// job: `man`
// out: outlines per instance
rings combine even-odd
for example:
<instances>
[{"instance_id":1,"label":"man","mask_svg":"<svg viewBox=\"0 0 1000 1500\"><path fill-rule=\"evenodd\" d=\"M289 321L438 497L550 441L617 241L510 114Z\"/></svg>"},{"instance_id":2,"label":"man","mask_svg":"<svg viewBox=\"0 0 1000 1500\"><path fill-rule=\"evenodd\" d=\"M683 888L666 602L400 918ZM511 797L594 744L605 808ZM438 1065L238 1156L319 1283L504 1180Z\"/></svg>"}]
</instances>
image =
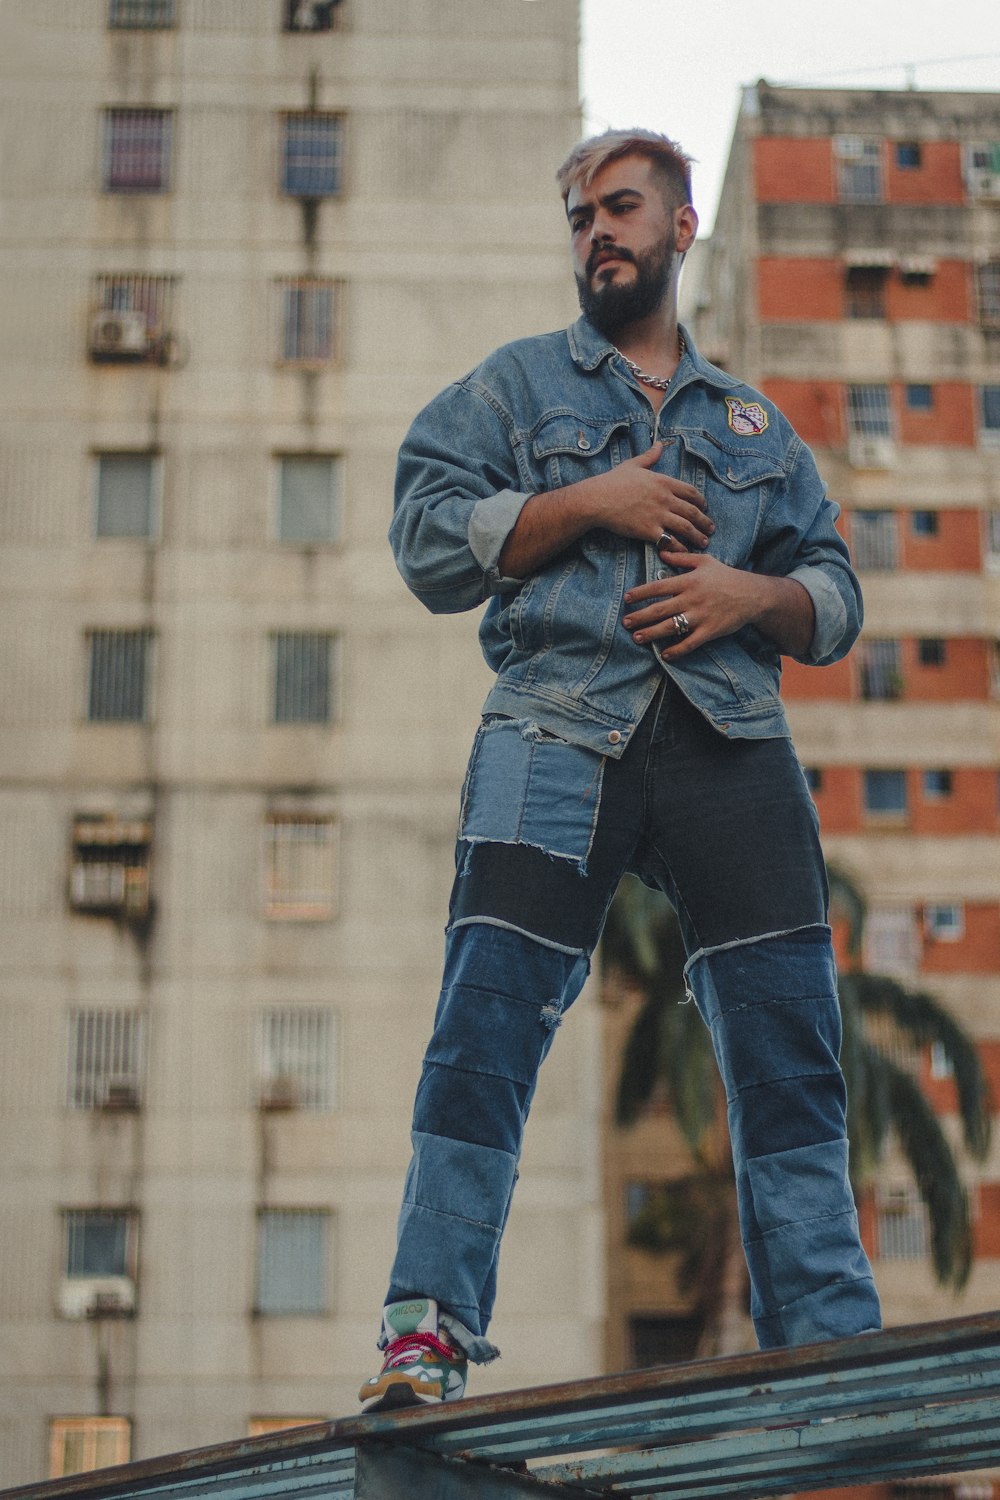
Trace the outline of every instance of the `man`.
<instances>
[{"instance_id":1,"label":"man","mask_svg":"<svg viewBox=\"0 0 1000 1500\"><path fill-rule=\"evenodd\" d=\"M628 869L666 893L678 913L688 955L686 981L710 1030L725 1085L754 1322L761 1346L811 1342L879 1327L879 1306L848 1183L839 1014L817 822L778 696L781 653L819 666L842 658L861 629L861 594L810 453L769 400L700 358L675 314L679 264L697 233L687 157L662 135L613 131L577 146L559 172L583 317L566 331L509 344L434 400L416 419L401 449L391 544L406 584L434 612L462 611L490 600L481 628L482 650L496 673L465 780L441 995L414 1107L413 1145L380 1341L385 1364L360 1390L365 1410L453 1399L464 1393L467 1363L496 1357L488 1338L499 1250L536 1075L562 1016L581 989L616 885Z\"/></svg>"}]
</instances>

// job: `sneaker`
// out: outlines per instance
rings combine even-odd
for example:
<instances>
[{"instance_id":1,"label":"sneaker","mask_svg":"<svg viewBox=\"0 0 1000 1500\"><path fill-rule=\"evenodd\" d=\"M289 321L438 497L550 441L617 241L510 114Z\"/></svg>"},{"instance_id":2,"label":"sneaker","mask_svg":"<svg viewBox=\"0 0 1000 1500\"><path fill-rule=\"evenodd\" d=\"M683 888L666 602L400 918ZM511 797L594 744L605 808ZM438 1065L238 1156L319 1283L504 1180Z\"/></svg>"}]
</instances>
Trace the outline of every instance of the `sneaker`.
<instances>
[{"instance_id":1,"label":"sneaker","mask_svg":"<svg viewBox=\"0 0 1000 1500\"><path fill-rule=\"evenodd\" d=\"M468 1363L465 1354L439 1335L437 1302L432 1299L415 1298L385 1306L382 1325L388 1341L381 1371L363 1384L358 1395L364 1412L457 1400L464 1395Z\"/></svg>"}]
</instances>

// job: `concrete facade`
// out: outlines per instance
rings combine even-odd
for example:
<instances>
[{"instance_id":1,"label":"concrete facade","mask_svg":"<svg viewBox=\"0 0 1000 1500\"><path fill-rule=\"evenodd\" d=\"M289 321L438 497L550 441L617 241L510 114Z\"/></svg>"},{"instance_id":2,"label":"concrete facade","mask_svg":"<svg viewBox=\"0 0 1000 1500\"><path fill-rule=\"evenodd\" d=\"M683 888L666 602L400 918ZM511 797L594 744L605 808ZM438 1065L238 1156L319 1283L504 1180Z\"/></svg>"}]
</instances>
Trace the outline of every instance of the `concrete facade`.
<instances>
[{"instance_id":1,"label":"concrete facade","mask_svg":"<svg viewBox=\"0 0 1000 1500\"><path fill-rule=\"evenodd\" d=\"M578 133L576 5L451 0L357 0L309 8L328 30L292 31L282 0L178 0L175 6L45 1L2 6L4 198L0 246L3 688L0 873L0 1204L0 1487L45 1477L53 1419L124 1423L132 1459L236 1437L264 1421L348 1413L371 1362L408 1145L409 1109L436 997L459 787L486 680L471 619L432 619L405 593L385 544L396 447L419 405L499 342L566 323L576 312L554 169ZM495 1334L505 1358L475 1378L478 1391L592 1374L600 1369L603 1267L598 1138L599 1029L595 1005L583 997L545 1071L506 1245ZM278 506L294 499L295 459L305 456L335 481L339 507L321 539L283 540ZM152 485L144 534L121 534L114 487L136 457ZM319 118L321 167L336 185L309 186L310 159L288 163L288 119ZM297 1224L317 1306L281 1312ZM108 1051L112 1012L133 1016L124 1063ZM125 688L100 675L126 634ZM289 325L295 309L321 323L316 344ZM167 156L158 186L128 178L158 171L151 130ZM142 346L119 357L94 346L110 336ZM280 656L282 639L307 654L300 674ZM283 717L275 704L283 671L296 701ZM298 1041L280 1043L273 1028L289 1018ZM294 1089L321 1074L312 1103ZM114 886L125 870L134 905Z\"/></svg>"}]
</instances>

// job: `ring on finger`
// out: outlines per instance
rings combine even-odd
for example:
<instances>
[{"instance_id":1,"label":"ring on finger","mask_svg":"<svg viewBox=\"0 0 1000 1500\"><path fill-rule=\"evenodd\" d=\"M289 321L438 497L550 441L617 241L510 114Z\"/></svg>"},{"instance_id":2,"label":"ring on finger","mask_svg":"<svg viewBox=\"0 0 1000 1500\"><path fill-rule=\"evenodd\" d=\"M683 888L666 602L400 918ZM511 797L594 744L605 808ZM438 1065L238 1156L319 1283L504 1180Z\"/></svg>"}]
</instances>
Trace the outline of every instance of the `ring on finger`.
<instances>
[{"instance_id":1,"label":"ring on finger","mask_svg":"<svg viewBox=\"0 0 1000 1500\"><path fill-rule=\"evenodd\" d=\"M691 633L694 627L692 626L685 613L680 612L673 616L675 633L677 637L683 637Z\"/></svg>"},{"instance_id":2,"label":"ring on finger","mask_svg":"<svg viewBox=\"0 0 1000 1500\"><path fill-rule=\"evenodd\" d=\"M669 531L663 530L655 544L657 551L660 551L669 546L676 540Z\"/></svg>"}]
</instances>

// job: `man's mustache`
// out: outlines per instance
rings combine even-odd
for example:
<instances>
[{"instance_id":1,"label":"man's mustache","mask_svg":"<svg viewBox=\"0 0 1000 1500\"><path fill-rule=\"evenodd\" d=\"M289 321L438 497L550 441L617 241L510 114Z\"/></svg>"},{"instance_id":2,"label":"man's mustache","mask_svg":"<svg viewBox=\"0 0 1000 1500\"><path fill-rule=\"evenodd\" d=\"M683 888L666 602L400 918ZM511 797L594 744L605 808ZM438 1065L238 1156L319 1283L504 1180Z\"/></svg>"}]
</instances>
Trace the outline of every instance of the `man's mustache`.
<instances>
[{"instance_id":1,"label":"man's mustache","mask_svg":"<svg viewBox=\"0 0 1000 1500\"><path fill-rule=\"evenodd\" d=\"M635 263L635 256L626 249L611 245L599 245L592 250L586 264L586 274L589 279L597 269L601 258L613 258L624 261Z\"/></svg>"}]
</instances>

